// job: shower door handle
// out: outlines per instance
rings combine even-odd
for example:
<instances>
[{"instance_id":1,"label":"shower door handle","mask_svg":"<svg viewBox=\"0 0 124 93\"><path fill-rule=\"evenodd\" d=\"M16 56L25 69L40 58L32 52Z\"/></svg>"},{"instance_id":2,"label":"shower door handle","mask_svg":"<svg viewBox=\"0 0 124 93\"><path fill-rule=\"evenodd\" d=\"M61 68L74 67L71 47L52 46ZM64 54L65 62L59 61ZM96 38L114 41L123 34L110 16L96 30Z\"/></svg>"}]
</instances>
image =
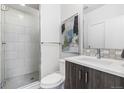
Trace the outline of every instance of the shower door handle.
<instances>
[{"instance_id":1,"label":"shower door handle","mask_svg":"<svg viewBox=\"0 0 124 93\"><path fill-rule=\"evenodd\" d=\"M5 45L7 43L3 42L2 41L2 45Z\"/></svg>"}]
</instances>

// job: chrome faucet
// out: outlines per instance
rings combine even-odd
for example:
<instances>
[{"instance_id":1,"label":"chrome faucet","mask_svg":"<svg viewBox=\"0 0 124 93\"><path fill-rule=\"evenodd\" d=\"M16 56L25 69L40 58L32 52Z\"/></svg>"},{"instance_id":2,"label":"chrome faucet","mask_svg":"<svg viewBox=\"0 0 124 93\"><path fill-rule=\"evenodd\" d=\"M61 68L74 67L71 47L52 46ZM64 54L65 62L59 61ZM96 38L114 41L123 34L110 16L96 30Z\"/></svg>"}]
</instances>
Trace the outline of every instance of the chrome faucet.
<instances>
[{"instance_id":1,"label":"chrome faucet","mask_svg":"<svg viewBox=\"0 0 124 93\"><path fill-rule=\"evenodd\" d=\"M101 52L99 47L97 50L97 51L96 55L99 60L101 57Z\"/></svg>"}]
</instances>

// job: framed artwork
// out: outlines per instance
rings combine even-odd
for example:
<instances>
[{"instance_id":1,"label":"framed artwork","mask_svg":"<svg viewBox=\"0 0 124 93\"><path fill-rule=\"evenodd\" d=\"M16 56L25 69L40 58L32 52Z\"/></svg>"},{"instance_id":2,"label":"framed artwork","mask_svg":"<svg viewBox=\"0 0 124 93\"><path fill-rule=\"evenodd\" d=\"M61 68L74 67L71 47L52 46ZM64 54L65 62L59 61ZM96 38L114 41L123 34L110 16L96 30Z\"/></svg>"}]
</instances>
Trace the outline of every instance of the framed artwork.
<instances>
[{"instance_id":1,"label":"framed artwork","mask_svg":"<svg viewBox=\"0 0 124 93\"><path fill-rule=\"evenodd\" d=\"M62 52L75 53L79 53L79 37L78 33L79 35L78 22L78 15L75 15L71 17L64 21L61 27L61 33L62 37L61 35L62 39Z\"/></svg>"}]
</instances>

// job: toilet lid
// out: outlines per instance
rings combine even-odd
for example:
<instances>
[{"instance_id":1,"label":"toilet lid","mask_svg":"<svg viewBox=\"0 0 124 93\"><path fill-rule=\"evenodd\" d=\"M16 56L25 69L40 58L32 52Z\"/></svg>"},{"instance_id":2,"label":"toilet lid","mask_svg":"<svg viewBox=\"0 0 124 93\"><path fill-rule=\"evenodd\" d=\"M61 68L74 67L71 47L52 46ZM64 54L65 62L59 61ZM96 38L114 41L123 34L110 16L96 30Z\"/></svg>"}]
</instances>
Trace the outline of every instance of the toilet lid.
<instances>
[{"instance_id":1,"label":"toilet lid","mask_svg":"<svg viewBox=\"0 0 124 93\"><path fill-rule=\"evenodd\" d=\"M41 87L44 88L50 88L55 87L62 83L64 81L62 75L61 75L58 73L53 73L49 75L48 75L41 80Z\"/></svg>"}]
</instances>

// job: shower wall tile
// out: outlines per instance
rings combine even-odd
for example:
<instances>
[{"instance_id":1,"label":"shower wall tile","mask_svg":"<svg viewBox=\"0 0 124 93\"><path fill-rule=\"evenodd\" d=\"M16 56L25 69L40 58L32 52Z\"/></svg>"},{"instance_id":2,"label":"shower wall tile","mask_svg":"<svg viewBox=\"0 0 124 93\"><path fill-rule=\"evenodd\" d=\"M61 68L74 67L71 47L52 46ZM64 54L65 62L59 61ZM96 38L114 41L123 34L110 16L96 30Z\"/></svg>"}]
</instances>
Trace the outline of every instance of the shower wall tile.
<instances>
[{"instance_id":1,"label":"shower wall tile","mask_svg":"<svg viewBox=\"0 0 124 93\"><path fill-rule=\"evenodd\" d=\"M10 60L6 60L6 71L14 69L17 69L24 66L24 59L8 59ZM14 64L14 65L13 66L13 64Z\"/></svg>"},{"instance_id":2,"label":"shower wall tile","mask_svg":"<svg viewBox=\"0 0 124 93\"><path fill-rule=\"evenodd\" d=\"M16 69L13 69L6 71L6 76L7 80L9 78L15 77L20 75L24 75L26 71L24 67L23 71L22 68L17 68L19 69L14 70Z\"/></svg>"},{"instance_id":3,"label":"shower wall tile","mask_svg":"<svg viewBox=\"0 0 124 93\"><path fill-rule=\"evenodd\" d=\"M18 58L17 55L16 51L14 52L6 52L5 55L5 57L6 55L5 60L17 59Z\"/></svg>"},{"instance_id":4,"label":"shower wall tile","mask_svg":"<svg viewBox=\"0 0 124 93\"><path fill-rule=\"evenodd\" d=\"M24 42L25 40L25 34L23 33L19 33L18 32L17 37L18 42Z\"/></svg>"},{"instance_id":5,"label":"shower wall tile","mask_svg":"<svg viewBox=\"0 0 124 93\"><path fill-rule=\"evenodd\" d=\"M18 45L14 42L7 42L7 46L5 46L6 48L5 52L14 51L12 52L16 51L16 45Z\"/></svg>"},{"instance_id":6,"label":"shower wall tile","mask_svg":"<svg viewBox=\"0 0 124 93\"><path fill-rule=\"evenodd\" d=\"M23 25L25 22L25 18L24 20L25 14L24 12L21 12L11 8L9 8L9 11L6 11L5 16L6 16L5 23L8 23L18 25Z\"/></svg>"},{"instance_id":7,"label":"shower wall tile","mask_svg":"<svg viewBox=\"0 0 124 93\"><path fill-rule=\"evenodd\" d=\"M11 32L5 32L5 41L8 42L16 42L17 40L17 33Z\"/></svg>"},{"instance_id":8,"label":"shower wall tile","mask_svg":"<svg viewBox=\"0 0 124 93\"><path fill-rule=\"evenodd\" d=\"M26 32L23 30L25 29L24 26L20 25L12 24L5 24L5 28L6 26L5 31L10 32L22 33Z\"/></svg>"}]
</instances>

